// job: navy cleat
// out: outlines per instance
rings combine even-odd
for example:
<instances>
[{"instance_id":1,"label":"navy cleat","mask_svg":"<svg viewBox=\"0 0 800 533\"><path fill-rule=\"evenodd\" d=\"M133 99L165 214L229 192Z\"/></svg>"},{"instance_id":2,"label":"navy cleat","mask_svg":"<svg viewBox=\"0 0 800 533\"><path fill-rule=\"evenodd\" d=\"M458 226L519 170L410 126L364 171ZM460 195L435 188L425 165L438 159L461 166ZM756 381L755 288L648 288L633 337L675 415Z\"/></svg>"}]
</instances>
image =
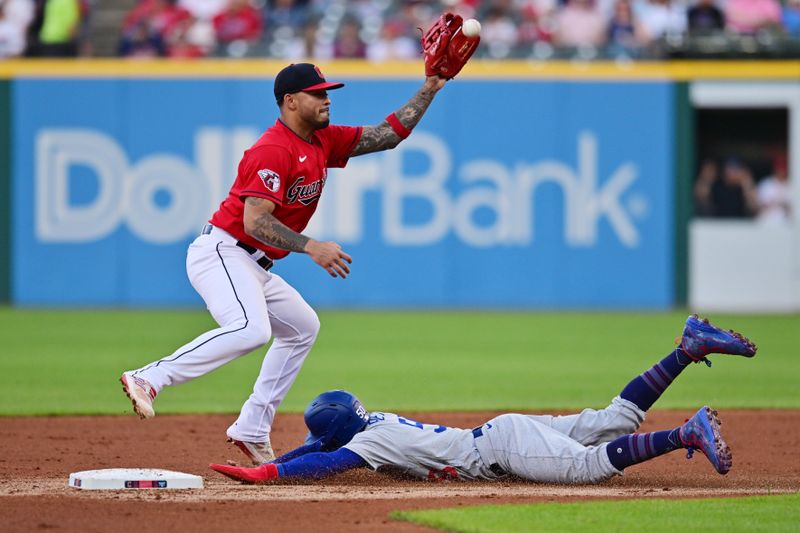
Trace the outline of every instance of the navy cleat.
<instances>
[{"instance_id":1,"label":"navy cleat","mask_svg":"<svg viewBox=\"0 0 800 533\"><path fill-rule=\"evenodd\" d=\"M690 315L686 321L679 347L695 362L704 361L708 366L712 366L705 356L712 353L735 355L750 357L756 356L757 347L753 342L739 333L732 330L725 331L713 325L706 319L701 319L696 315Z\"/></svg>"},{"instance_id":2,"label":"navy cleat","mask_svg":"<svg viewBox=\"0 0 800 533\"><path fill-rule=\"evenodd\" d=\"M705 405L679 429L679 437L682 444L687 450L687 458L691 458L695 449L702 451L719 474L725 475L730 471L732 464L732 455L729 447L720 433L720 422L715 411Z\"/></svg>"}]
</instances>

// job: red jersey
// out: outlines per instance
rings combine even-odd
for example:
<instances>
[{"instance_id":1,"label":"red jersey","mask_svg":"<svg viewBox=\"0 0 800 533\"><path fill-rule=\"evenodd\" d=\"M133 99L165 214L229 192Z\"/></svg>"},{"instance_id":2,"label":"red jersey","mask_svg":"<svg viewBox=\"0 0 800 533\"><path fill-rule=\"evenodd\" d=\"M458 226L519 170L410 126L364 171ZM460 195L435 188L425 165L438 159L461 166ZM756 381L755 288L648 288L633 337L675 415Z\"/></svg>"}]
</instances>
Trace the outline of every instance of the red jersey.
<instances>
[{"instance_id":1,"label":"red jersey","mask_svg":"<svg viewBox=\"0 0 800 533\"><path fill-rule=\"evenodd\" d=\"M244 155L240 162L236 179L228 195L208 222L226 231L240 241L262 250L273 260L288 256L289 251L273 248L247 235L244 230L243 217L245 197L252 196L268 199L277 205L272 215L292 230L299 233L305 229L318 204L327 176L327 168L344 168L349 158L349 154L360 139L362 128L332 125L314 132L310 142L301 138L278 119Z\"/></svg>"},{"instance_id":2,"label":"red jersey","mask_svg":"<svg viewBox=\"0 0 800 533\"><path fill-rule=\"evenodd\" d=\"M240 39L249 40L254 40L260 38L262 31L262 15L258 10L249 5L239 8L224 11L216 15L212 20L218 42L227 43Z\"/></svg>"}]
</instances>

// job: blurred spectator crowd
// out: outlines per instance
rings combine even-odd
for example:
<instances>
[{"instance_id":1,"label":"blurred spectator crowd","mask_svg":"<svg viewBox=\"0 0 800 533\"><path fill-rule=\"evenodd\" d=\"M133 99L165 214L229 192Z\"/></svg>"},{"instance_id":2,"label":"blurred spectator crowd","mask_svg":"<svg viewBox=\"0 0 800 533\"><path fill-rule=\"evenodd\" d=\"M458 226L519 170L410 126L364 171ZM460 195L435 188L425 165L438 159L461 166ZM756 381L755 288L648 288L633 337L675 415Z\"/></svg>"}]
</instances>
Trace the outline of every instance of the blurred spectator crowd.
<instances>
[{"instance_id":1,"label":"blurred spectator crowd","mask_svg":"<svg viewBox=\"0 0 800 533\"><path fill-rule=\"evenodd\" d=\"M694 187L696 214L701 217L748 219L755 218L764 223L778 225L787 223L792 217L790 184L788 173L788 161L785 153L779 153L773 157L771 167L772 172L756 180L750 165L735 157L729 157L720 162L713 158L706 158L702 161Z\"/></svg>"},{"instance_id":2,"label":"blurred spectator crowd","mask_svg":"<svg viewBox=\"0 0 800 533\"><path fill-rule=\"evenodd\" d=\"M315 59L354 58L375 61L419 58L419 28L426 28L445 10L481 20L483 31L478 55L488 58L573 59L624 59L683 57L800 57L800 0L451 0L429 1L401 0L25 0L0 0L0 57L110 55L95 51L90 19L118 3L128 10L116 31L118 55L128 57L264 57L287 59Z\"/></svg>"},{"instance_id":3,"label":"blurred spectator crowd","mask_svg":"<svg viewBox=\"0 0 800 533\"><path fill-rule=\"evenodd\" d=\"M88 35L88 16L90 9L89 0L0 0L0 57L30 56L69 57L80 55L90 55ZM87 48L79 48L85 43Z\"/></svg>"}]
</instances>

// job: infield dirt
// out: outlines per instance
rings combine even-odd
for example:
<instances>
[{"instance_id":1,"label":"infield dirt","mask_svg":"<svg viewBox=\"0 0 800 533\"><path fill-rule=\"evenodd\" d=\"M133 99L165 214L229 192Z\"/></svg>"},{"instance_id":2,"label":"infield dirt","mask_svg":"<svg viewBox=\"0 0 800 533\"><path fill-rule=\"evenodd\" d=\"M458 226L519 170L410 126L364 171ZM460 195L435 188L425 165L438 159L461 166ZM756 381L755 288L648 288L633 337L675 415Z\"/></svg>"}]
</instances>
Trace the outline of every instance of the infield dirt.
<instances>
[{"instance_id":1,"label":"infield dirt","mask_svg":"<svg viewBox=\"0 0 800 533\"><path fill-rule=\"evenodd\" d=\"M240 452L225 441L225 431L233 416L161 416L142 422L134 416L1 418L0 440L0 521L3 531L57 530L82 532L124 530L189 531L425 531L421 527L388 519L390 511L510 502L562 501L632 498L686 498L800 492L800 410L722 410L723 432L733 451L734 467L727 476L718 476L700 453L688 462L682 450L629 469L624 475L599 485L585 486L545 485L521 481L491 482L432 482L402 479L390 474L364 470L343 474L324 481L262 486L240 485L208 469L207 464L231 459L242 463ZM141 467L170 469L200 475L206 480L204 490L173 491L166 490L84 491L67 487L68 474L82 470ZM301 442L305 433L301 415L279 415L271 437L277 453L284 453ZM500 413L405 413L419 420L471 428ZM652 411L640 432L675 427L693 413L689 411Z\"/></svg>"}]
</instances>

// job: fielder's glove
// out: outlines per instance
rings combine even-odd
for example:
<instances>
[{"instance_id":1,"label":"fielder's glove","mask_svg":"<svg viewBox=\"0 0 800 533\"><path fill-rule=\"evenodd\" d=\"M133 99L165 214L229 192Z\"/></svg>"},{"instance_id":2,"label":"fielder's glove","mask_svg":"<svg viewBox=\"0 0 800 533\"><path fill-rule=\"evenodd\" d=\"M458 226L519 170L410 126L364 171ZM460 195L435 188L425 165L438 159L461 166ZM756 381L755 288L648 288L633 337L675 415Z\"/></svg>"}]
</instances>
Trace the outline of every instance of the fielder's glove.
<instances>
[{"instance_id":1,"label":"fielder's glove","mask_svg":"<svg viewBox=\"0 0 800 533\"><path fill-rule=\"evenodd\" d=\"M462 30L463 20L461 16L450 13L444 13L422 37L421 41L424 58L426 76L437 75L445 79L451 79L457 75L475 51L480 41L480 36L470 37L463 35Z\"/></svg>"}]
</instances>

